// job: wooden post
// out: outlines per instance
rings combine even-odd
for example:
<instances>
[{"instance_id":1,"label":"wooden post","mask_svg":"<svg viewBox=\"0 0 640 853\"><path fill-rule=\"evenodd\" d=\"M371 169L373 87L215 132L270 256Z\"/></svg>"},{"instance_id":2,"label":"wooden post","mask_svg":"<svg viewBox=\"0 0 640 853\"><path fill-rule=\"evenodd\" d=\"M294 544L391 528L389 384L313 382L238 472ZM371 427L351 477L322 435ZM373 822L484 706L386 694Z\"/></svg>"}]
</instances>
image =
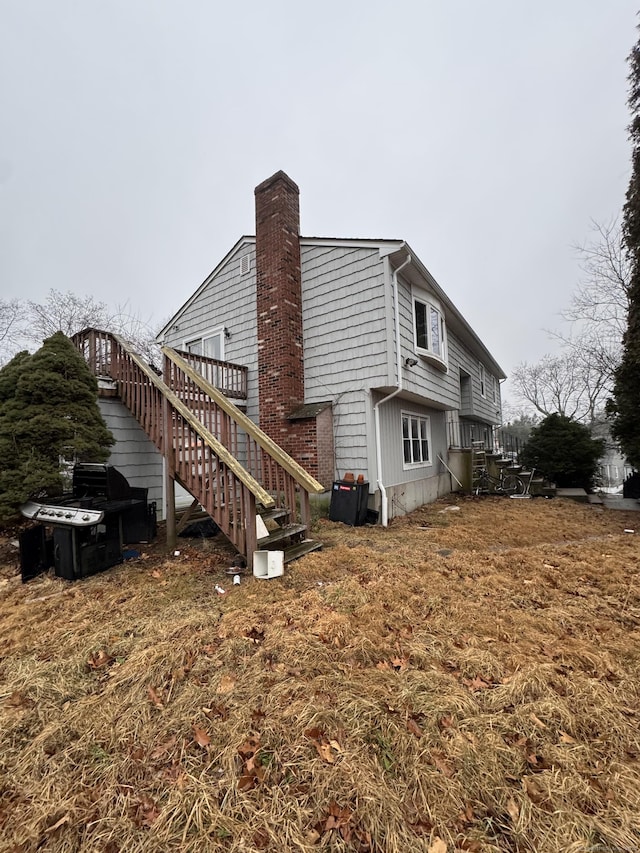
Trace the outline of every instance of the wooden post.
<instances>
[{"instance_id":1,"label":"wooden post","mask_svg":"<svg viewBox=\"0 0 640 853\"><path fill-rule=\"evenodd\" d=\"M309 494L302 486L299 491L300 501L300 508L301 522L309 529L311 522L310 499Z\"/></svg>"},{"instance_id":2,"label":"wooden post","mask_svg":"<svg viewBox=\"0 0 640 853\"><path fill-rule=\"evenodd\" d=\"M174 462L174 449L172 412L166 396L163 400L163 446L165 465L165 499L166 515L165 519L166 531L166 543L168 551L175 550L177 542L176 528Z\"/></svg>"},{"instance_id":3,"label":"wooden post","mask_svg":"<svg viewBox=\"0 0 640 853\"><path fill-rule=\"evenodd\" d=\"M176 523L175 496L175 479L165 456L166 463L165 470L165 481L166 527L166 538L167 550L171 551L175 550L177 544Z\"/></svg>"},{"instance_id":4,"label":"wooden post","mask_svg":"<svg viewBox=\"0 0 640 853\"><path fill-rule=\"evenodd\" d=\"M256 503L255 496L243 484L242 488L243 498L242 502L245 528L245 546L247 566L249 569L253 569L253 559L254 553L257 548L256 513Z\"/></svg>"}]
</instances>

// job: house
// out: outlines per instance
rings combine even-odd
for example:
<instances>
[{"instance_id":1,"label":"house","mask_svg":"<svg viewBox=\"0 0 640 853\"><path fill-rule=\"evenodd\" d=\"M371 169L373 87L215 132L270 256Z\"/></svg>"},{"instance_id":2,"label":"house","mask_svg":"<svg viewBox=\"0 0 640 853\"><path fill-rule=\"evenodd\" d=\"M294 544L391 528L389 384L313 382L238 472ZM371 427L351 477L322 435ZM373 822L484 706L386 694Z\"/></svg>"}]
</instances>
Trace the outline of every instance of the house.
<instances>
[{"instance_id":1,"label":"house","mask_svg":"<svg viewBox=\"0 0 640 853\"><path fill-rule=\"evenodd\" d=\"M495 359L410 246L403 240L301 237L298 186L281 170L255 188L256 235L242 236L159 333L158 341L170 348L246 367L246 400L240 401L251 419L327 489L348 472L363 476L369 485L369 506L379 511L383 523L457 488L464 468L458 449L469 446L469 436L482 437L501 421L500 381L506 377Z\"/></svg>"}]
</instances>

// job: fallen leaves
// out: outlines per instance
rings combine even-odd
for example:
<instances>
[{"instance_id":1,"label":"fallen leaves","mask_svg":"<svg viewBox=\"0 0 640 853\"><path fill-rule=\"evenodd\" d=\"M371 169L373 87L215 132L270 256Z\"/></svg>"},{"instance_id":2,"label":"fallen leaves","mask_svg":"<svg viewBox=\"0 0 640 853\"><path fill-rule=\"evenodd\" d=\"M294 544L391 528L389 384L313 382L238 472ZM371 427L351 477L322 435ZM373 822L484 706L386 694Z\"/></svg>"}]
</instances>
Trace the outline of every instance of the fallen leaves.
<instances>
[{"instance_id":1,"label":"fallen leaves","mask_svg":"<svg viewBox=\"0 0 640 853\"><path fill-rule=\"evenodd\" d=\"M209 719L218 718L225 722L229 717L229 711L227 707L221 704L213 704L209 707L202 707L201 710Z\"/></svg>"},{"instance_id":2,"label":"fallen leaves","mask_svg":"<svg viewBox=\"0 0 640 853\"><path fill-rule=\"evenodd\" d=\"M153 762L165 757L171 753L177 742L177 737L173 734L169 739L154 747L149 754L149 759Z\"/></svg>"},{"instance_id":3,"label":"fallen leaves","mask_svg":"<svg viewBox=\"0 0 640 853\"><path fill-rule=\"evenodd\" d=\"M567 732L560 730L560 742L567 744L576 744L578 741L567 733Z\"/></svg>"},{"instance_id":4,"label":"fallen leaves","mask_svg":"<svg viewBox=\"0 0 640 853\"><path fill-rule=\"evenodd\" d=\"M414 718L409 717L406 724L407 730L417 738L423 737L423 731Z\"/></svg>"},{"instance_id":5,"label":"fallen leaves","mask_svg":"<svg viewBox=\"0 0 640 853\"><path fill-rule=\"evenodd\" d=\"M353 849L362 853L374 850L371 833L362 827L357 819L356 810L348 806L341 807L336 801L332 801L328 806L323 816L307 834L307 841L312 844L317 843L320 839L323 846L330 843L329 839L332 833L340 838Z\"/></svg>"},{"instance_id":6,"label":"fallen leaves","mask_svg":"<svg viewBox=\"0 0 640 853\"><path fill-rule=\"evenodd\" d=\"M513 797L510 797L507 803L507 811L510 817L514 824L517 822L520 816L520 809Z\"/></svg>"},{"instance_id":7,"label":"fallen leaves","mask_svg":"<svg viewBox=\"0 0 640 853\"><path fill-rule=\"evenodd\" d=\"M311 740L315 747L318 754L322 760L330 764L335 763L336 757L342 753L342 749L339 742L335 739L328 738L321 729L315 727L305 731L304 735Z\"/></svg>"},{"instance_id":8,"label":"fallen leaves","mask_svg":"<svg viewBox=\"0 0 640 853\"><path fill-rule=\"evenodd\" d=\"M265 769L262 763L261 748L261 739L259 734L255 733L251 733L245 741L239 746L237 751L242 760L243 766L237 784L238 790L245 792L251 790L264 780L265 773Z\"/></svg>"},{"instance_id":9,"label":"fallen leaves","mask_svg":"<svg viewBox=\"0 0 640 853\"><path fill-rule=\"evenodd\" d=\"M210 745L211 741L209 734L205 730L195 725L193 726L194 736L194 740L200 747L206 748Z\"/></svg>"},{"instance_id":10,"label":"fallen leaves","mask_svg":"<svg viewBox=\"0 0 640 853\"><path fill-rule=\"evenodd\" d=\"M528 776L524 776L522 779L523 790L532 802L548 811L549 806L546 792L541 787L540 783L532 777Z\"/></svg>"},{"instance_id":11,"label":"fallen leaves","mask_svg":"<svg viewBox=\"0 0 640 853\"><path fill-rule=\"evenodd\" d=\"M236 683L236 679L232 675L228 674L223 674L220 679L216 691L219 694L227 694L233 691Z\"/></svg>"},{"instance_id":12,"label":"fallen leaves","mask_svg":"<svg viewBox=\"0 0 640 853\"><path fill-rule=\"evenodd\" d=\"M139 795L137 803L130 808L129 814L133 823L139 828L150 828L160 815L160 812L155 801L148 795L144 793Z\"/></svg>"},{"instance_id":13,"label":"fallen leaves","mask_svg":"<svg viewBox=\"0 0 640 853\"><path fill-rule=\"evenodd\" d=\"M6 698L5 703L7 706L16 708L23 707L31 707L34 703L29 699L25 695L21 690L14 691Z\"/></svg>"},{"instance_id":14,"label":"fallen leaves","mask_svg":"<svg viewBox=\"0 0 640 853\"><path fill-rule=\"evenodd\" d=\"M448 762L446 754L443 752L434 751L431 756L433 763L443 776L450 779L454 774L454 770Z\"/></svg>"},{"instance_id":15,"label":"fallen leaves","mask_svg":"<svg viewBox=\"0 0 640 853\"><path fill-rule=\"evenodd\" d=\"M480 676L476 675L473 679L469 679L463 678L462 683L468 688L470 692L474 692L478 690L483 690L492 688L494 686L491 682L487 681Z\"/></svg>"},{"instance_id":16,"label":"fallen leaves","mask_svg":"<svg viewBox=\"0 0 640 853\"><path fill-rule=\"evenodd\" d=\"M376 669L383 671L405 672L409 664L409 659L405 657L396 656L387 660L381 660L376 665Z\"/></svg>"},{"instance_id":17,"label":"fallen leaves","mask_svg":"<svg viewBox=\"0 0 640 853\"><path fill-rule=\"evenodd\" d=\"M162 710L164 707L162 700L157 690L151 684L147 688L147 694L150 701L158 710Z\"/></svg>"},{"instance_id":18,"label":"fallen leaves","mask_svg":"<svg viewBox=\"0 0 640 853\"><path fill-rule=\"evenodd\" d=\"M97 670L111 665L115 661L115 657L104 650L102 648L96 652L92 653L86 662L88 667L92 670Z\"/></svg>"}]
</instances>

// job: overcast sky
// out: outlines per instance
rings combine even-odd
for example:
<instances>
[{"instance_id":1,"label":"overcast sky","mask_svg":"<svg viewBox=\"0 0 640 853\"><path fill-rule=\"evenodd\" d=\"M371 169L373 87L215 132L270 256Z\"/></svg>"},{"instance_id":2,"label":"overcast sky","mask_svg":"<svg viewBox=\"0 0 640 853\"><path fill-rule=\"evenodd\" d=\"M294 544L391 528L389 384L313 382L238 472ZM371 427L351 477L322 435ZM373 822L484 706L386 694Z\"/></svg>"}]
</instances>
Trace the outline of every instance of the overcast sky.
<instances>
[{"instance_id":1,"label":"overcast sky","mask_svg":"<svg viewBox=\"0 0 640 853\"><path fill-rule=\"evenodd\" d=\"M396 0L323 0L247 0L239 4L195 0L0 0L0 278L3 298L44 299L49 289L70 290L121 305L160 325L184 302L241 235L254 232L254 186L281 168L300 185L302 233L313 236L405 238L454 301L508 374L521 360L535 361L555 346L543 329L556 328L581 275L574 245L590 238L590 221L607 222L620 212L630 175L626 59L636 39L637 7L631 0Z\"/></svg>"}]
</instances>

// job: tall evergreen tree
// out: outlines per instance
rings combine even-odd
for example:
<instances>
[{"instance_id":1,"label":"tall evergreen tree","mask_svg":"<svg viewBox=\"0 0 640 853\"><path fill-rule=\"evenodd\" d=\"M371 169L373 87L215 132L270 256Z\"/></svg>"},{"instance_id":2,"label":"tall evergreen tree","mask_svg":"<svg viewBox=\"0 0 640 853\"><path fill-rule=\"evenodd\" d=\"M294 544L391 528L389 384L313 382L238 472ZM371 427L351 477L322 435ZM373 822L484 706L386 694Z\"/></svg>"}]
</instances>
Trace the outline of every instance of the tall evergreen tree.
<instances>
[{"instance_id":1,"label":"tall evergreen tree","mask_svg":"<svg viewBox=\"0 0 640 853\"><path fill-rule=\"evenodd\" d=\"M530 437L520 454L520 461L525 465L536 469L560 487L581 488L591 491L595 484L598 462L604 450L604 440L592 438L590 428L564 415L554 413L548 416L532 429Z\"/></svg>"},{"instance_id":2,"label":"tall evergreen tree","mask_svg":"<svg viewBox=\"0 0 640 853\"><path fill-rule=\"evenodd\" d=\"M632 118L629 130L632 147L632 171L624 208L623 235L630 262L631 273L627 325L623 341L623 354L621 362L616 372L613 398L607 408L612 417L612 434L619 442L623 452L635 469L640 470L640 40L634 47L629 58L630 68L630 89L628 102Z\"/></svg>"},{"instance_id":3,"label":"tall evergreen tree","mask_svg":"<svg viewBox=\"0 0 640 853\"><path fill-rule=\"evenodd\" d=\"M97 402L97 382L82 357L64 334L59 332L46 340L35 354L20 353L0 371L0 521L6 521L16 516L20 505L30 497L38 494L61 492L63 485L61 473L62 460L101 462L107 459L114 440L103 420Z\"/></svg>"}]
</instances>

